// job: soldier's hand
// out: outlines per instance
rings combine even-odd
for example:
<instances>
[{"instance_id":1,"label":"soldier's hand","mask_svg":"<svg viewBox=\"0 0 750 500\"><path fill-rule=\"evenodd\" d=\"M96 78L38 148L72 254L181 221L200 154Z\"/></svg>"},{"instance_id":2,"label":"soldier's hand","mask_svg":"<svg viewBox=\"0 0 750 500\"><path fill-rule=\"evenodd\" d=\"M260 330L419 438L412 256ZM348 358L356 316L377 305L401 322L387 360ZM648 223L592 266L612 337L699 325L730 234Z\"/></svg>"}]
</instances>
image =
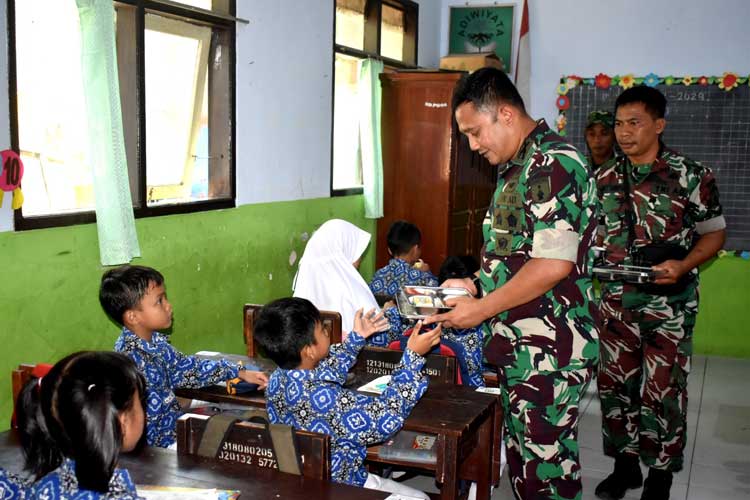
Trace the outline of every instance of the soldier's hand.
<instances>
[{"instance_id":1,"label":"soldier's hand","mask_svg":"<svg viewBox=\"0 0 750 500\"><path fill-rule=\"evenodd\" d=\"M676 283L682 275L683 275L690 270L686 268L681 260L668 260L660 264L653 266L651 269L659 273L654 283L660 285L668 285Z\"/></svg>"},{"instance_id":2,"label":"soldier's hand","mask_svg":"<svg viewBox=\"0 0 750 500\"><path fill-rule=\"evenodd\" d=\"M446 300L447 305L455 306L453 309L446 313L429 316L423 320L424 325L438 322L442 322L443 326L457 328L469 328L481 324L484 319L480 310L479 304L479 300L472 297L459 297Z\"/></svg>"}]
</instances>

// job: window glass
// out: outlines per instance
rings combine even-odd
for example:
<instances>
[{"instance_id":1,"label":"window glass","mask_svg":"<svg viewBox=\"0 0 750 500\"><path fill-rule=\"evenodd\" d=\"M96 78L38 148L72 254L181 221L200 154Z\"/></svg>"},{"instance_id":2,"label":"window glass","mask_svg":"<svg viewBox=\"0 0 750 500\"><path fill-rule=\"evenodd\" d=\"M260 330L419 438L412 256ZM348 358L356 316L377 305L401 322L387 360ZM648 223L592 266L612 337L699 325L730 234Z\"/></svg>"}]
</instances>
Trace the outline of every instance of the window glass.
<instances>
[{"instance_id":1,"label":"window glass","mask_svg":"<svg viewBox=\"0 0 750 500\"><path fill-rule=\"evenodd\" d=\"M333 175L333 189L338 190L362 186L362 175L359 142L359 119L357 98L358 68L359 59L338 53L335 56L335 85Z\"/></svg>"},{"instance_id":2,"label":"window glass","mask_svg":"<svg viewBox=\"0 0 750 500\"><path fill-rule=\"evenodd\" d=\"M335 28L335 65L332 182L332 194L342 194L362 187L362 175L361 152L359 141L359 105L357 101L358 67L359 58L352 55L355 50L362 52L355 55L392 60L390 64L404 69L416 66L416 53L418 6L412 2L373 0L334 0L336 8Z\"/></svg>"},{"instance_id":3,"label":"window glass","mask_svg":"<svg viewBox=\"0 0 750 500\"><path fill-rule=\"evenodd\" d=\"M336 0L336 26L335 43L360 50L364 50L365 6L365 0Z\"/></svg>"},{"instance_id":4,"label":"window glass","mask_svg":"<svg viewBox=\"0 0 750 500\"><path fill-rule=\"evenodd\" d=\"M381 39L381 55L394 60L402 61L404 56L404 13L403 11L384 4L382 8Z\"/></svg>"},{"instance_id":5,"label":"window glass","mask_svg":"<svg viewBox=\"0 0 750 500\"><path fill-rule=\"evenodd\" d=\"M81 75L79 18L75 2L61 2L57 0L37 0L36 2L16 1L16 77L18 120L18 142L25 170L23 179L24 203L24 214L35 216L91 210L94 206L92 180L87 159L87 124ZM40 43L41 40L55 40L55 43Z\"/></svg>"},{"instance_id":6,"label":"window glass","mask_svg":"<svg viewBox=\"0 0 750 500\"><path fill-rule=\"evenodd\" d=\"M146 109L147 135L146 139L147 187L147 199L149 204L168 203L191 200L193 196L193 181L198 180L195 174L196 159L204 163L207 159L208 113L206 96L208 57L212 29L149 14L146 18L145 49ZM207 192L207 185L195 187L196 192Z\"/></svg>"},{"instance_id":7,"label":"window glass","mask_svg":"<svg viewBox=\"0 0 750 500\"><path fill-rule=\"evenodd\" d=\"M192 20L188 11L182 17L159 12L160 3L150 2L144 15L144 0L134 0L133 4L115 3L115 34L123 134L132 201L138 216L223 208L233 205L234 70L235 32L231 23L222 17L207 21L211 14L202 14L200 23ZM17 70L10 89L18 104L11 111L18 126L12 133L14 148L17 142L25 168L23 183L25 200L16 220L16 229L30 229L92 221L95 204L90 162L88 158L88 132L86 106L82 76L79 17L75 2L55 0L14 0L14 51L11 55ZM183 3L233 16L229 0L196 0ZM143 35L143 46L140 45L139 26Z\"/></svg>"}]
</instances>

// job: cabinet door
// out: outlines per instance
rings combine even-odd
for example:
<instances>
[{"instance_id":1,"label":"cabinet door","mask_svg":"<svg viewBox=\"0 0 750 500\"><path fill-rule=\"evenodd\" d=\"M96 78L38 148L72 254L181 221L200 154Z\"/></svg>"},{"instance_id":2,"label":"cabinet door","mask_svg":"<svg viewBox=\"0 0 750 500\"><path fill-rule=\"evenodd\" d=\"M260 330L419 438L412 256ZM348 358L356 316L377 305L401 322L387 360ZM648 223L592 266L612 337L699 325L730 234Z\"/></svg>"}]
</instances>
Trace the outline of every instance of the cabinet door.
<instances>
[{"instance_id":1,"label":"cabinet door","mask_svg":"<svg viewBox=\"0 0 750 500\"><path fill-rule=\"evenodd\" d=\"M423 237L423 258L435 271L447 255L450 225L452 142L452 115L450 103L455 83L460 75L448 73L399 73L381 75L383 93L382 102L381 125L384 180L384 216L378 223L377 261L379 266L384 265L388 259L385 236L390 225L395 220L404 219L416 224L421 230Z\"/></svg>"},{"instance_id":2,"label":"cabinet door","mask_svg":"<svg viewBox=\"0 0 750 500\"><path fill-rule=\"evenodd\" d=\"M453 189L453 209L451 213L451 232L450 255L460 255L465 254L472 255L478 259L483 243L482 224L493 194L496 181L497 168L492 166L479 154L470 150L468 141L463 134L458 133L455 143L457 148Z\"/></svg>"}]
</instances>

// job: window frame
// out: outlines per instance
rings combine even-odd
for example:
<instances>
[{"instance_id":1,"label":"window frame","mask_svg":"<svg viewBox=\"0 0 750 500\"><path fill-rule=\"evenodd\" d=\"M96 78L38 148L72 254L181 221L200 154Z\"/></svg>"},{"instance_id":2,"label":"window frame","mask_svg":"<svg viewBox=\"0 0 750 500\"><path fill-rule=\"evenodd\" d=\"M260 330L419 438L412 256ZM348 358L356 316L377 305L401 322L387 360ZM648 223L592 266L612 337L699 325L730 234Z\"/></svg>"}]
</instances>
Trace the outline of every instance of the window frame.
<instances>
[{"instance_id":1,"label":"window frame","mask_svg":"<svg viewBox=\"0 0 750 500\"><path fill-rule=\"evenodd\" d=\"M128 166L135 219L231 208L236 207L236 18L236 0L223 0L228 14L218 14L188 5L156 0L112 0L115 5L119 4L135 8L135 101L137 105L134 123L123 123L123 133L135 132L136 138L132 141L136 150L126 149L127 160L135 159L135 165ZM227 110L229 114L230 137L228 141L228 195L221 198L148 206L146 168L145 35L145 18L148 13L155 14L191 23L222 28L230 46ZM11 148L15 151L19 151L17 87L15 2L24 0L8 0L7 5L9 105L10 136ZM24 217L22 207L14 211L14 230L19 231L93 223L97 218L94 210L68 213ZM211 100L212 72L208 71L208 99ZM211 190L211 174L209 169L209 194ZM213 143L214 137L211 133L208 140ZM131 178L135 171L136 179Z\"/></svg>"},{"instance_id":2,"label":"window frame","mask_svg":"<svg viewBox=\"0 0 750 500\"><path fill-rule=\"evenodd\" d=\"M363 194L363 187L353 187L341 189L334 189L334 160L335 138L334 134L335 120L335 100L336 80L335 73L336 55L340 54L362 59L371 58L383 62L385 71L394 71L404 69L418 69L419 4L412 0L365 0L365 18L364 51L336 43L336 13L337 1L333 0L332 75L331 136L330 159L330 191L331 197ZM413 42L413 63L401 61L381 56L382 4L404 12L404 22L405 26L404 37L405 52Z\"/></svg>"}]
</instances>

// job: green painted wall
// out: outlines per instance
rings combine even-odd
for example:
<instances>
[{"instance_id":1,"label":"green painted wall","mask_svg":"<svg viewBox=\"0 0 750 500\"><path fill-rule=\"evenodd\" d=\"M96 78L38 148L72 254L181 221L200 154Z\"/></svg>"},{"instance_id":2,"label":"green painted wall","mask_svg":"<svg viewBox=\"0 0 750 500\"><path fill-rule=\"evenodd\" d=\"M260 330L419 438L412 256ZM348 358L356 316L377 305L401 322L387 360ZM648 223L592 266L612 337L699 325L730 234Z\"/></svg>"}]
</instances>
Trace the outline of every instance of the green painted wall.
<instances>
[{"instance_id":1,"label":"green painted wall","mask_svg":"<svg viewBox=\"0 0 750 500\"><path fill-rule=\"evenodd\" d=\"M727 256L710 261L701 268L700 295L699 313L694 335L694 352L698 354L715 355L742 358L750 358L750 299L750 261L736 256Z\"/></svg>"},{"instance_id":2,"label":"green painted wall","mask_svg":"<svg viewBox=\"0 0 750 500\"><path fill-rule=\"evenodd\" d=\"M206 350L243 353L241 306L247 302L264 303L272 299L289 295L296 264L290 264L290 254L294 251L300 257L304 247L303 233L309 234L325 220L336 217L346 219L375 234L375 221L364 219L362 196L251 205L228 210L136 220L143 257L134 262L158 268L165 276L168 293L174 308L173 344L185 353ZM22 362L53 362L72 351L83 349L111 349L120 329L106 318L98 303L98 284L104 268L99 264L96 231L94 224L36 231L0 233L0 254L4 262L0 295L0 343L0 429L6 429L12 407L10 370ZM695 353L750 358L750 344L747 340L747 327L750 323L750 262L736 257L727 257L713 261L703 268L700 312L695 335ZM372 276L374 253L368 249L361 270L365 277Z\"/></svg>"},{"instance_id":3,"label":"green painted wall","mask_svg":"<svg viewBox=\"0 0 750 500\"><path fill-rule=\"evenodd\" d=\"M181 351L191 353L202 349L244 354L242 335L242 305L247 302L262 303L290 294L296 263L290 264L290 255L294 250L301 257L307 235L329 218L343 218L374 234L375 221L364 219L363 200L360 196L241 206L234 209L136 220L142 257L133 262L154 267L164 274L169 297L174 309L172 343ZM12 409L10 371L20 363L54 362L70 352L83 349L110 350L120 329L106 318L98 302L98 284L105 268L100 265L95 224L77 226L33 231L0 233L0 252L6 268L0 290L0 428L6 429ZM364 276L371 277L375 254L368 249L361 269Z\"/></svg>"}]
</instances>

